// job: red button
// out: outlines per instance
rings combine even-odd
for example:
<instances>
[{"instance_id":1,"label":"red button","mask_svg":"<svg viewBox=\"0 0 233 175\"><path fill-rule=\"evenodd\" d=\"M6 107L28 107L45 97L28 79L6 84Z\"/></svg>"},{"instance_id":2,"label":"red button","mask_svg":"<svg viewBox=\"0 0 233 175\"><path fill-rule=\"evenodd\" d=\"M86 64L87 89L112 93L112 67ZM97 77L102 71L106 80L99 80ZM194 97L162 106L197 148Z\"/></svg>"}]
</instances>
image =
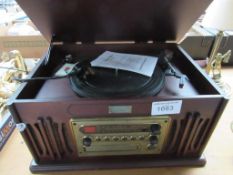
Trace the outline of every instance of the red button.
<instances>
[{"instance_id":1,"label":"red button","mask_svg":"<svg viewBox=\"0 0 233 175\"><path fill-rule=\"evenodd\" d=\"M83 129L84 133L96 133L96 126L84 126Z\"/></svg>"}]
</instances>

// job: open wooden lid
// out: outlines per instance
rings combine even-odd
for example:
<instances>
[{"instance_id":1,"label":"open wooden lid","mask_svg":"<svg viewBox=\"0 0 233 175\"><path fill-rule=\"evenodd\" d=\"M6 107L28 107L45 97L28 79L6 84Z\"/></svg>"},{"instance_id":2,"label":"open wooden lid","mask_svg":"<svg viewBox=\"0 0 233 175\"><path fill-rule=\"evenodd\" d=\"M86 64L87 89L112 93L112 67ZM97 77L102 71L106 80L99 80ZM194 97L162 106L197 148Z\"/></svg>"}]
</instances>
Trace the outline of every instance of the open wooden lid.
<instances>
[{"instance_id":1,"label":"open wooden lid","mask_svg":"<svg viewBox=\"0 0 233 175\"><path fill-rule=\"evenodd\" d=\"M46 39L50 40L52 36L54 41L90 43L96 41L138 41L136 42L153 41L164 42L168 40L180 40L192 25L204 11L211 2L213 0L17 0L19 4L46 38Z\"/></svg>"}]
</instances>

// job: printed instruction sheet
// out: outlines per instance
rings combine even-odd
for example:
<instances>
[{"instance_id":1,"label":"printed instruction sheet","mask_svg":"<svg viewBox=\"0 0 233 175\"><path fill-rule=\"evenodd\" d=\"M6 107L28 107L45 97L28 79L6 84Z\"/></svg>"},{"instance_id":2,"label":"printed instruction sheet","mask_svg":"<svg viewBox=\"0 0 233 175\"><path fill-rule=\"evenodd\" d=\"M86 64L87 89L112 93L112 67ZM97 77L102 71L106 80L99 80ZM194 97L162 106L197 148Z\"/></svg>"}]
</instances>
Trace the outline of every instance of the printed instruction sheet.
<instances>
[{"instance_id":1,"label":"printed instruction sheet","mask_svg":"<svg viewBox=\"0 0 233 175\"><path fill-rule=\"evenodd\" d=\"M153 73L157 63L158 59L157 57L149 56L138 55L132 54L117 53L115 52L105 51L105 52L96 58L96 59L91 62L91 66L94 67L101 67L108 68L125 70L135 72L146 76L151 77Z\"/></svg>"}]
</instances>

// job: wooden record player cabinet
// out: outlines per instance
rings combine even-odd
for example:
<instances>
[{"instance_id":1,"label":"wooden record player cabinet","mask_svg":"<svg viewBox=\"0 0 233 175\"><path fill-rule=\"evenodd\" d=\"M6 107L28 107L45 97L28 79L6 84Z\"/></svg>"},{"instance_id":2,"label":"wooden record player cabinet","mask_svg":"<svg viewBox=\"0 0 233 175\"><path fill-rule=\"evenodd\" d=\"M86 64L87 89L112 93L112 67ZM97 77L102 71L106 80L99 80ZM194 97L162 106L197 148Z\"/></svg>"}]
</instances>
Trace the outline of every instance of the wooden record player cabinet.
<instances>
[{"instance_id":1,"label":"wooden record player cabinet","mask_svg":"<svg viewBox=\"0 0 233 175\"><path fill-rule=\"evenodd\" d=\"M185 84L184 89L179 89L177 79L170 77L166 77L166 85L158 95L152 97L113 99L95 99L78 97L71 89L67 78L55 80L39 81L31 81L23 84L9 102L9 108L25 141L33 156L31 167L32 172L83 169L119 168L165 166L200 166L206 164L202 153L223 111L228 100L214 83L183 49L175 43L165 43L165 41L180 39L193 23L207 7L211 0L205 0L128 0L124 1L116 0L70 0L66 1L54 0L18 0L18 2L46 38L51 41L51 47L49 58L43 58L31 74L30 77L52 76L59 66L63 64L64 57L68 54L72 54L75 59L93 59L106 50L121 52L156 56L166 49L171 50L174 54L173 64L179 71L188 76L189 80ZM171 115L171 128L161 154L151 155L110 156L79 158L76 142L71 132L70 120L74 118L94 118L123 116L127 114L109 114L107 110L108 104L127 104L132 106L132 113L126 117L145 116L151 117L151 103L157 101L166 101L169 100L182 100L182 108L179 114Z\"/></svg>"}]
</instances>

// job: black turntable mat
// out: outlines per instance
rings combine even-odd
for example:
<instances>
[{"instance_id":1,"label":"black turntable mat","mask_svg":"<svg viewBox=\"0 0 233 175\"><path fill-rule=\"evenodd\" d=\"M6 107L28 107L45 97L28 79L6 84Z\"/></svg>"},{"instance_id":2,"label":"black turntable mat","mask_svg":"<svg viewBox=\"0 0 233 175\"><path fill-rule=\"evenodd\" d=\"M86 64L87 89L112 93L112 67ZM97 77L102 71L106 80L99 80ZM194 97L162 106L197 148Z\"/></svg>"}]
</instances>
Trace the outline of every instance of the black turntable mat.
<instances>
[{"instance_id":1,"label":"black turntable mat","mask_svg":"<svg viewBox=\"0 0 233 175\"><path fill-rule=\"evenodd\" d=\"M148 96L152 96L157 94L162 88L164 84L165 75L158 65L151 78L137 73L121 70L110 69L106 68L92 68L94 73L90 75L86 76L80 76L74 75L70 76L71 87L76 94L82 97L101 98L107 98L128 97L135 96L133 97Z\"/></svg>"}]
</instances>

